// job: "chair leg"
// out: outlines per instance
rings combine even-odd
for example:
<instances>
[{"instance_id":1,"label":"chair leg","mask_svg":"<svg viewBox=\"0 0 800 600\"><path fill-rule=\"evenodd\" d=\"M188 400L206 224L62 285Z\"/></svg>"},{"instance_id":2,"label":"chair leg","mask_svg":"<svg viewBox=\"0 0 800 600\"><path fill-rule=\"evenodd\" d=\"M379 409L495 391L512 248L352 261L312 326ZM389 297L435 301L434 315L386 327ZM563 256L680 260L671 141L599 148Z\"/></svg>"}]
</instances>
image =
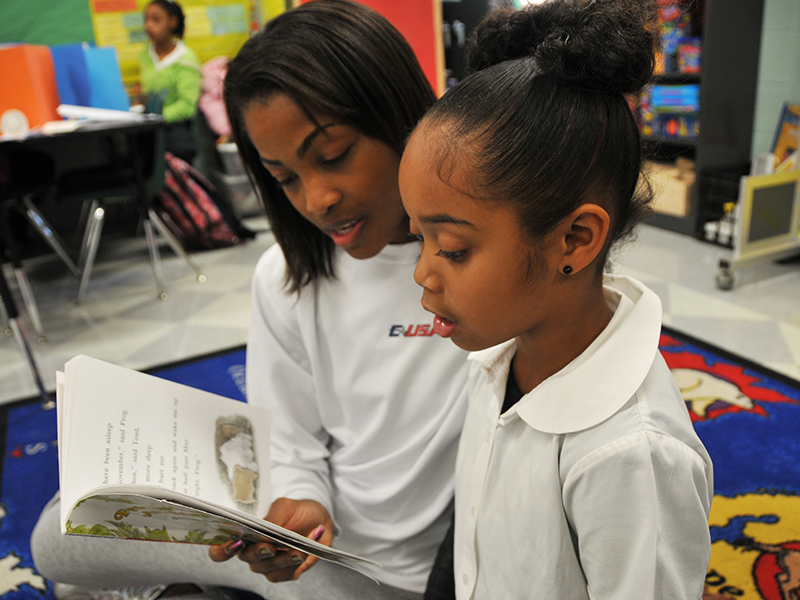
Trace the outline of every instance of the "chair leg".
<instances>
[{"instance_id":1,"label":"chair leg","mask_svg":"<svg viewBox=\"0 0 800 600\"><path fill-rule=\"evenodd\" d=\"M19 314L7 283L5 276L0 269L0 298L2 298L3 310L8 319L8 324L12 331L14 336L22 351L30 370L42 401L42 407L48 409L53 408L55 404L50 396L46 392L41 375L28 342L22 325L19 321Z\"/></svg>"},{"instance_id":2,"label":"chair leg","mask_svg":"<svg viewBox=\"0 0 800 600\"><path fill-rule=\"evenodd\" d=\"M104 218L104 209L99 202L93 208L88 221L83 246L81 250L81 276L79 288L76 300L76 305L81 303L86 290L93 266L97 251L102 230Z\"/></svg>"},{"instance_id":3,"label":"chair leg","mask_svg":"<svg viewBox=\"0 0 800 600\"><path fill-rule=\"evenodd\" d=\"M8 313L5 307L5 301L0 295L0 323L2 323L2 330L4 335L9 336L13 335L11 327Z\"/></svg>"},{"instance_id":4,"label":"chair leg","mask_svg":"<svg viewBox=\"0 0 800 600\"><path fill-rule=\"evenodd\" d=\"M26 274L22 267L14 269L15 276L27 311L30 317L38 338L38 342L42 343L46 342L46 338L35 298Z\"/></svg>"},{"instance_id":5,"label":"chair leg","mask_svg":"<svg viewBox=\"0 0 800 600\"><path fill-rule=\"evenodd\" d=\"M168 295L163 283L163 276L159 251L155 239L155 235L153 227L153 222L149 219L144 219L144 226L151 262L156 283L158 297L163 300L167 299Z\"/></svg>"},{"instance_id":6,"label":"chair leg","mask_svg":"<svg viewBox=\"0 0 800 600\"><path fill-rule=\"evenodd\" d=\"M100 201L96 199L83 202L83 207L88 206L88 211L84 211L82 207L82 212L87 212L85 219L81 218L84 223L83 233L80 246L78 262L78 267L82 272L86 263L88 251L90 246L90 235L94 229L92 224L95 219L96 214L101 205Z\"/></svg>"},{"instance_id":7,"label":"chair leg","mask_svg":"<svg viewBox=\"0 0 800 600\"><path fill-rule=\"evenodd\" d=\"M192 259L175 236L152 208L148 209L149 220L155 225L161 235L163 235L175 253L184 259L195 273L197 277L198 282L203 283L207 281L207 277L203 273L199 267Z\"/></svg>"},{"instance_id":8,"label":"chair leg","mask_svg":"<svg viewBox=\"0 0 800 600\"><path fill-rule=\"evenodd\" d=\"M36 207L29 196L26 196L22 199L25 206L25 214L30 222L76 277L80 278L81 272L66 252L63 243L43 216Z\"/></svg>"},{"instance_id":9,"label":"chair leg","mask_svg":"<svg viewBox=\"0 0 800 600\"><path fill-rule=\"evenodd\" d=\"M30 317L37 335L39 343L44 343L46 339L36 300L26 274L22 266L22 253L15 239L6 214L2 216L0 239L4 240L5 247L8 253L13 270L27 311ZM10 319L6 318L3 323L7 323Z\"/></svg>"},{"instance_id":10,"label":"chair leg","mask_svg":"<svg viewBox=\"0 0 800 600\"><path fill-rule=\"evenodd\" d=\"M12 318L9 322L15 338L22 351L30 370L39 395L42 400L42 408L50 410L55 407L55 403L51 397L46 391L41 374L37 365L21 324L18 318Z\"/></svg>"}]
</instances>

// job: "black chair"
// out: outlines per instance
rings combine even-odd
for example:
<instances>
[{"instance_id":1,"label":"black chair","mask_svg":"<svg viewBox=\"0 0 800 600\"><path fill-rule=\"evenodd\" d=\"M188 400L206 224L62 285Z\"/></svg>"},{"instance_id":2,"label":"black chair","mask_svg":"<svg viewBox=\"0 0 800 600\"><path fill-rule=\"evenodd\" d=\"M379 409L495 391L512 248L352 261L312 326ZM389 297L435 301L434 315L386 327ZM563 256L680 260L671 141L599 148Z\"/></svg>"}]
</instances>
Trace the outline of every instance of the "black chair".
<instances>
[{"instance_id":1,"label":"black chair","mask_svg":"<svg viewBox=\"0 0 800 600\"><path fill-rule=\"evenodd\" d=\"M13 267L15 277L26 308L41 343L45 341L45 334L35 297L22 264L23 252L12 224L14 213L23 214L34 228L60 257L74 275L80 277L80 271L68 254L63 243L36 206L36 200L40 198L46 199L53 196L55 191L54 182L55 167L53 158L45 152L30 149L19 143L5 143L0 149L0 249Z\"/></svg>"},{"instance_id":2,"label":"black chair","mask_svg":"<svg viewBox=\"0 0 800 600\"><path fill-rule=\"evenodd\" d=\"M167 295L163 282L159 253L155 238L155 230L162 234L174 251L185 260L196 274L198 281L204 282L207 278L186 252L179 241L152 209L151 200L157 193L164 181L166 165L164 154L165 144L163 126L132 128L124 134L106 136L102 139L109 162L104 165L68 171L56 181L58 201L80 201L89 205L78 266L81 272L81 279L76 300L79 304L84 297L94 263L104 223L106 204L115 200L134 201L137 206L140 220L144 227L159 298L165 299Z\"/></svg>"}]
</instances>

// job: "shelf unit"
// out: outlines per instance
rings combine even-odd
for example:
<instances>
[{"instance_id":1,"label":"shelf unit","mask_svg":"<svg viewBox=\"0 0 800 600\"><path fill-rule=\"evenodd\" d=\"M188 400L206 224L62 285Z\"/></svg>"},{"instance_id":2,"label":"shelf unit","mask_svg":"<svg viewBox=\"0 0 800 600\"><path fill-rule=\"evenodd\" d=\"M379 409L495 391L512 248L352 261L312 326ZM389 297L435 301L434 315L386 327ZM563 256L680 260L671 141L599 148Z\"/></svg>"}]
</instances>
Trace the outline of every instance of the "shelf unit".
<instances>
[{"instance_id":1,"label":"shelf unit","mask_svg":"<svg viewBox=\"0 0 800 600\"><path fill-rule=\"evenodd\" d=\"M702 39L702 70L700 75L674 74L654 76L653 82L668 84L696 83L700 85L700 117L698 139L668 138L644 139L649 156L661 160L673 160L681 155L695 160L697 177L691 193L689 212L684 218L655 212L649 224L704 239L704 224L721 216L723 202L735 200L739 175L749 172L763 14L763 0L696 0L693 17L698 25L698 34Z\"/></svg>"},{"instance_id":2,"label":"shelf unit","mask_svg":"<svg viewBox=\"0 0 800 600\"><path fill-rule=\"evenodd\" d=\"M654 225L691 236L704 237L704 223L719 216L723 202L733 200L730 182L734 181L737 190L739 175L749 173L763 15L764 0L692 0L692 35L702 38L701 74L663 74L654 76L652 82L656 84L698 84L700 88L699 134L697 138L649 137L644 139L647 156L656 160L673 161L679 157L689 158L695 161L697 177L691 192L689 211L684 218L656 212L649 222ZM450 45L446 44L445 61L447 68L457 77L461 76L463 68L463 50L455 31L468 35L478 21L490 8L491 0L442 0L443 17Z\"/></svg>"}]
</instances>

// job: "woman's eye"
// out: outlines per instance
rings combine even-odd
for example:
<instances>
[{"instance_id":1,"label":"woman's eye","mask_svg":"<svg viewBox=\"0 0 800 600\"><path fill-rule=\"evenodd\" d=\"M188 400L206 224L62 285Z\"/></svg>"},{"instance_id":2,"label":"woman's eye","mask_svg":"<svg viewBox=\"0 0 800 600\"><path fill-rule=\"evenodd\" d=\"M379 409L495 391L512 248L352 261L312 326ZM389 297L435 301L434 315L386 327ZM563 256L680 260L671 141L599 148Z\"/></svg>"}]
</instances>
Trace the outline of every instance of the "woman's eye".
<instances>
[{"instance_id":1,"label":"woman's eye","mask_svg":"<svg viewBox=\"0 0 800 600\"><path fill-rule=\"evenodd\" d=\"M466 250L458 251L452 251L438 250L440 251L436 254L452 262L458 263L462 261L466 258L467 252Z\"/></svg>"},{"instance_id":2,"label":"woman's eye","mask_svg":"<svg viewBox=\"0 0 800 600\"><path fill-rule=\"evenodd\" d=\"M328 166L335 166L343 162L348 155L350 151L351 147L350 146L338 155L332 158L328 159L321 159L321 164Z\"/></svg>"},{"instance_id":3,"label":"woman's eye","mask_svg":"<svg viewBox=\"0 0 800 600\"><path fill-rule=\"evenodd\" d=\"M423 240L423 238L422 234L418 234L411 232L410 231L410 236L414 238L416 240L420 242L424 241Z\"/></svg>"},{"instance_id":4,"label":"woman's eye","mask_svg":"<svg viewBox=\"0 0 800 600\"><path fill-rule=\"evenodd\" d=\"M277 185L282 188L286 187L290 185L296 181L296 175L289 175L282 178L276 177L275 178Z\"/></svg>"}]
</instances>

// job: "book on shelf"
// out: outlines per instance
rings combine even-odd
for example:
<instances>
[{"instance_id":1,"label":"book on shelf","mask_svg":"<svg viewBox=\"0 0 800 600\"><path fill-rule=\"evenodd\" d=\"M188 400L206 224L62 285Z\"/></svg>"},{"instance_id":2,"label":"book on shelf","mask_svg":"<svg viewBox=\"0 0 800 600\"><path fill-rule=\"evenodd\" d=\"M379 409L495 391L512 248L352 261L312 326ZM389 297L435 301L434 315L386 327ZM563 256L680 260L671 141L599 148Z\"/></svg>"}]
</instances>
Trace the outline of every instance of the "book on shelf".
<instances>
[{"instance_id":1,"label":"book on shelf","mask_svg":"<svg viewBox=\"0 0 800 600\"><path fill-rule=\"evenodd\" d=\"M800 104L784 103L778 123L771 150L775 157L776 166L791 157L792 154L798 150L798 145L800 126Z\"/></svg>"},{"instance_id":2,"label":"book on shelf","mask_svg":"<svg viewBox=\"0 0 800 600\"><path fill-rule=\"evenodd\" d=\"M62 534L84 535L183 543L217 544L238 538L246 543L269 542L353 568L372 561L324 545L260 518L267 513L271 502L269 479L269 439L270 413L265 409L81 355L67 361L63 373L57 373L57 422Z\"/></svg>"}]
</instances>

